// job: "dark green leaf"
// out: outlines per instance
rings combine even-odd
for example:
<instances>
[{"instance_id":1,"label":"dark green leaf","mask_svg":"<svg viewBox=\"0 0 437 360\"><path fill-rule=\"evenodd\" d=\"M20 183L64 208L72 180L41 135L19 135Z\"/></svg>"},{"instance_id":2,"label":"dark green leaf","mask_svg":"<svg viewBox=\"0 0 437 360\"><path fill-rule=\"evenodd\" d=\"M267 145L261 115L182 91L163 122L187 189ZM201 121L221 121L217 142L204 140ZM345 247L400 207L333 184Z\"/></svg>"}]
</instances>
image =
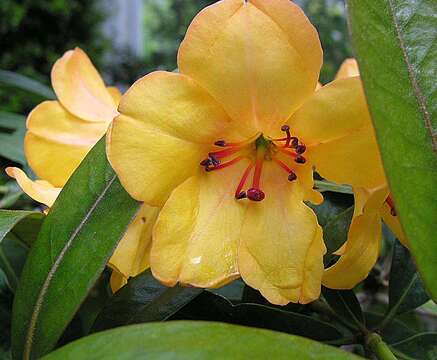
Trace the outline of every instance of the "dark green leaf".
<instances>
[{"instance_id":1,"label":"dark green leaf","mask_svg":"<svg viewBox=\"0 0 437 360\"><path fill-rule=\"evenodd\" d=\"M0 156L21 164L24 165L26 164L26 160L24 154L23 148L24 130L17 130L11 134L7 133L0 133Z\"/></svg>"},{"instance_id":2,"label":"dark green leaf","mask_svg":"<svg viewBox=\"0 0 437 360\"><path fill-rule=\"evenodd\" d=\"M392 264L390 273L389 294L389 312L402 313L418 307L427 302L429 298L422 285L422 283L412 258L409 251L397 241L394 246L393 253Z\"/></svg>"},{"instance_id":3,"label":"dark green leaf","mask_svg":"<svg viewBox=\"0 0 437 360\"><path fill-rule=\"evenodd\" d=\"M355 327L359 329L364 327L365 322L363 314L361 308L360 304L352 290L338 290L330 289L323 287L322 292L323 296L327 302L337 315L338 315L343 319L348 321L348 323L354 324Z\"/></svg>"},{"instance_id":4,"label":"dark green leaf","mask_svg":"<svg viewBox=\"0 0 437 360\"><path fill-rule=\"evenodd\" d=\"M380 335L381 335L384 341L390 344L403 340L415 334L415 331L411 329L406 325L402 321L395 319L380 331ZM369 329L375 328L383 319L385 315L370 312L366 312L365 317L366 323Z\"/></svg>"},{"instance_id":5,"label":"dark green leaf","mask_svg":"<svg viewBox=\"0 0 437 360\"><path fill-rule=\"evenodd\" d=\"M411 245L411 249L426 286L433 297L437 301L437 272L434 267L437 262L437 243L434 238L437 233L437 94L435 90L435 80L437 76L437 2L433 0L412 1L408 0L347 0L352 37L384 165L401 223Z\"/></svg>"},{"instance_id":6,"label":"dark green leaf","mask_svg":"<svg viewBox=\"0 0 437 360\"><path fill-rule=\"evenodd\" d=\"M114 329L89 336L69 344L46 356L43 360L94 359L142 359L153 360L176 359L181 360L206 359L210 360L215 359L291 359L308 360L317 358L326 360L359 359L357 356L323 344L299 337L263 330L218 323L180 321L160 323L133 325Z\"/></svg>"},{"instance_id":7,"label":"dark green leaf","mask_svg":"<svg viewBox=\"0 0 437 360\"><path fill-rule=\"evenodd\" d=\"M19 233L23 234L29 228L33 230L37 233L39 229L39 225L44 216L42 213L32 211L10 210L0 210L0 243L7 234L16 226L21 224L20 228ZM23 239L25 243L29 242L27 240Z\"/></svg>"},{"instance_id":8,"label":"dark green leaf","mask_svg":"<svg viewBox=\"0 0 437 360\"><path fill-rule=\"evenodd\" d=\"M36 358L51 350L99 275L138 208L138 204L123 189L106 159L104 138L92 150L69 180L45 220L36 242L32 246L21 277L14 303L12 331L12 345L14 358Z\"/></svg>"},{"instance_id":9,"label":"dark green leaf","mask_svg":"<svg viewBox=\"0 0 437 360\"><path fill-rule=\"evenodd\" d=\"M0 83L19 88L33 93L47 99L55 99L56 97L55 93L49 88L45 85L35 80L31 79L27 77L11 71L0 70Z\"/></svg>"},{"instance_id":10,"label":"dark green leaf","mask_svg":"<svg viewBox=\"0 0 437 360\"><path fill-rule=\"evenodd\" d=\"M8 282L9 287L14 293L18 285L18 280L22 271L28 252L28 248L21 242L16 240L15 236L10 233L6 237L0 245L0 267L6 275Z\"/></svg>"},{"instance_id":11,"label":"dark green leaf","mask_svg":"<svg viewBox=\"0 0 437 360\"><path fill-rule=\"evenodd\" d=\"M395 353L400 359L406 359L435 360L437 356L437 332L428 332L414 335L402 341L395 343L391 345L392 349Z\"/></svg>"},{"instance_id":12,"label":"dark green leaf","mask_svg":"<svg viewBox=\"0 0 437 360\"><path fill-rule=\"evenodd\" d=\"M165 320L176 312L201 293L204 289L194 288L190 288L177 286L169 288L159 283L149 270L129 280L127 285L118 291L98 316L93 326L92 331L99 331L119 326L139 323Z\"/></svg>"},{"instance_id":13,"label":"dark green leaf","mask_svg":"<svg viewBox=\"0 0 437 360\"><path fill-rule=\"evenodd\" d=\"M324 193L325 201L320 205L315 205L309 204L313 209L317 216L319 224L323 227L324 238L327 249L326 261L332 260L332 253L341 247L342 244L347 240L347 236L353 212L353 198L349 195L342 195L329 192Z\"/></svg>"},{"instance_id":14,"label":"dark green leaf","mask_svg":"<svg viewBox=\"0 0 437 360\"><path fill-rule=\"evenodd\" d=\"M297 313L284 311L276 308L258 304L243 303L234 305L222 296L216 295L208 291L206 291L197 297L172 318L177 319L192 319L210 321L216 321L261 328L279 331L302 336L321 341L336 340L344 336L333 326L310 316Z\"/></svg>"}]
</instances>

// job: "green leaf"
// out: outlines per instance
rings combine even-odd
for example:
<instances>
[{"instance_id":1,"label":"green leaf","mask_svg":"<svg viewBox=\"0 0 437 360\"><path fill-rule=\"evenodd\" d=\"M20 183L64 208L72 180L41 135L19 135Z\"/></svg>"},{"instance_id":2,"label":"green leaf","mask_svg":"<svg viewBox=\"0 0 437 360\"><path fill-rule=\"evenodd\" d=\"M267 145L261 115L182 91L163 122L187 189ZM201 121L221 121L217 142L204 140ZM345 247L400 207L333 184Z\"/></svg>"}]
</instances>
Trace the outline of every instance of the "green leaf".
<instances>
[{"instance_id":1,"label":"green leaf","mask_svg":"<svg viewBox=\"0 0 437 360\"><path fill-rule=\"evenodd\" d=\"M134 325L114 329L89 336L73 342L43 358L44 360L69 359L79 360L84 359L142 359L153 360L176 359L180 360L207 359L211 360L216 359L291 359L308 360L317 358L326 360L359 359L357 356L329 346L303 338L275 332L219 323L178 321L161 323Z\"/></svg>"},{"instance_id":2,"label":"green leaf","mask_svg":"<svg viewBox=\"0 0 437 360\"><path fill-rule=\"evenodd\" d=\"M342 338L343 336L335 327L325 322L309 316L297 313L284 311L273 307L258 304L244 303L234 305L225 298L207 291L205 291L197 297L173 317L173 319L192 319L210 321L217 321L235 324L268 329L302 336L321 341L330 341Z\"/></svg>"},{"instance_id":3,"label":"green leaf","mask_svg":"<svg viewBox=\"0 0 437 360\"><path fill-rule=\"evenodd\" d=\"M401 359L408 359L435 360L437 356L437 332L427 332L425 333L417 334L397 343L393 343L391 347L394 353Z\"/></svg>"},{"instance_id":4,"label":"green leaf","mask_svg":"<svg viewBox=\"0 0 437 360\"><path fill-rule=\"evenodd\" d=\"M360 304L353 291L351 290L338 290L330 289L323 287L322 292L323 296L329 305L334 311L338 315L344 320L351 324L353 324L355 328L360 329L365 329L365 320L361 308Z\"/></svg>"},{"instance_id":5,"label":"green leaf","mask_svg":"<svg viewBox=\"0 0 437 360\"><path fill-rule=\"evenodd\" d=\"M24 130L25 128L25 120L26 120L25 116L13 113L6 112L2 111L0 111L0 128L3 128L8 129L13 131L20 130Z\"/></svg>"},{"instance_id":6,"label":"green leaf","mask_svg":"<svg viewBox=\"0 0 437 360\"><path fill-rule=\"evenodd\" d=\"M45 219L37 240L32 247L22 273L14 302L12 332L12 346L14 358L32 359L40 356L51 350L99 275L138 208L138 204L125 192L106 159L104 138L91 151L69 180Z\"/></svg>"},{"instance_id":7,"label":"green leaf","mask_svg":"<svg viewBox=\"0 0 437 360\"><path fill-rule=\"evenodd\" d=\"M50 88L43 84L26 76L24 76L14 72L2 70L0 70L0 83L11 86L19 88L30 92L40 96L47 99L56 99L56 95Z\"/></svg>"},{"instance_id":8,"label":"green leaf","mask_svg":"<svg viewBox=\"0 0 437 360\"><path fill-rule=\"evenodd\" d=\"M119 326L139 323L165 320L175 313L203 291L203 289L176 286L171 288L166 287L158 282L149 270L129 280L127 285L118 291L98 316L92 328L92 332L108 329Z\"/></svg>"},{"instance_id":9,"label":"green leaf","mask_svg":"<svg viewBox=\"0 0 437 360\"><path fill-rule=\"evenodd\" d=\"M346 194L353 194L353 192L351 186L347 185L341 185L325 180L315 180L314 183L316 189L320 192L324 192L328 191Z\"/></svg>"},{"instance_id":10,"label":"green leaf","mask_svg":"<svg viewBox=\"0 0 437 360\"><path fill-rule=\"evenodd\" d=\"M16 240L16 239L10 232L6 237L0 245L0 267L4 272L7 278L8 284L12 292L15 292L18 285L18 280L22 271L28 252L28 248L21 242Z\"/></svg>"},{"instance_id":11,"label":"green leaf","mask_svg":"<svg viewBox=\"0 0 437 360\"><path fill-rule=\"evenodd\" d=\"M24 130L17 130L11 134L9 133L0 133L0 156L21 164L24 165L26 164L26 161L23 148L25 147L23 143L24 139Z\"/></svg>"},{"instance_id":12,"label":"green leaf","mask_svg":"<svg viewBox=\"0 0 437 360\"><path fill-rule=\"evenodd\" d=\"M16 227L22 223L18 231L21 235L25 232L30 228L37 233L39 230L39 225L44 216L42 213L32 211L12 210L0 210L0 243L6 235ZM30 240L23 239L24 242L28 244Z\"/></svg>"},{"instance_id":13,"label":"green leaf","mask_svg":"<svg viewBox=\"0 0 437 360\"><path fill-rule=\"evenodd\" d=\"M427 302L429 298L422 285L422 283L412 258L409 251L397 241L394 246L393 253L392 264L390 273L389 292L389 311L398 314L417 308Z\"/></svg>"},{"instance_id":14,"label":"green leaf","mask_svg":"<svg viewBox=\"0 0 437 360\"><path fill-rule=\"evenodd\" d=\"M433 0L412 1L408 0L347 0L349 21L354 45L385 169L401 223L411 245L411 249L422 277L433 298L437 301L437 272L434 267L437 262L437 243L434 238L437 231L437 94L435 90L435 80L437 76L437 2Z\"/></svg>"},{"instance_id":15,"label":"green leaf","mask_svg":"<svg viewBox=\"0 0 437 360\"><path fill-rule=\"evenodd\" d=\"M379 331L384 341L390 344L401 341L415 334L415 331L411 329L403 322L399 320L395 319L385 327ZM374 329L384 319L384 315L376 313L370 312L365 312L365 317L366 323L369 329Z\"/></svg>"}]
</instances>

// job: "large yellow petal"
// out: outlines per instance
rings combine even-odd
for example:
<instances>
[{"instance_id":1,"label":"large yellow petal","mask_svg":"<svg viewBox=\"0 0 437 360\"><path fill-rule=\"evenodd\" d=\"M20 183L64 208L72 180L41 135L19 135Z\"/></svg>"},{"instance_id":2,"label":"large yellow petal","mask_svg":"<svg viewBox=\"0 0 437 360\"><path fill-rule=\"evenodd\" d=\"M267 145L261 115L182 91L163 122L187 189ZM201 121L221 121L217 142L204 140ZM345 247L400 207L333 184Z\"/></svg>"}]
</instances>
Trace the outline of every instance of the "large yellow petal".
<instances>
[{"instance_id":1,"label":"large yellow petal","mask_svg":"<svg viewBox=\"0 0 437 360\"><path fill-rule=\"evenodd\" d=\"M36 201L41 203L49 207L51 207L62 189L55 187L46 181L40 180L33 181L27 177L27 176L21 169L13 167L9 167L5 169L7 174L11 177L16 179L18 184L26 194Z\"/></svg>"},{"instance_id":2,"label":"large yellow petal","mask_svg":"<svg viewBox=\"0 0 437 360\"><path fill-rule=\"evenodd\" d=\"M383 220L388 226L395 235L404 246L409 247L409 243L402 228L401 224L399 220L399 216L391 214L391 210L390 206L386 203L382 204L381 212Z\"/></svg>"},{"instance_id":3,"label":"large yellow petal","mask_svg":"<svg viewBox=\"0 0 437 360\"><path fill-rule=\"evenodd\" d=\"M246 135L252 135L254 131L260 131L272 136L278 134L283 123L303 102L316 88L322 57L322 52L317 33L301 10L289 0L258 0L254 1L224 0L207 7L196 16L189 28L179 50L178 63L180 72L189 75L210 92L223 106L234 121L233 125Z\"/></svg>"},{"instance_id":4,"label":"large yellow petal","mask_svg":"<svg viewBox=\"0 0 437 360\"><path fill-rule=\"evenodd\" d=\"M344 60L339 69L336 75L335 79L339 79L344 78L359 76L360 75L357 61L353 58L349 58L345 60Z\"/></svg>"},{"instance_id":5,"label":"large yellow petal","mask_svg":"<svg viewBox=\"0 0 437 360\"><path fill-rule=\"evenodd\" d=\"M220 106L201 88L192 80L185 75L163 72L155 72L136 82L123 97L119 107L121 114L114 120L108 139L108 156L123 185L133 197L155 206L161 206L165 201L172 190L199 169L199 162L206 157L214 141L219 139L228 123L227 116Z\"/></svg>"},{"instance_id":6,"label":"large yellow petal","mask_svg":"<svg viewBox=\"0 0 437 360\"><path fill-rule=\"evenodd\" d=\"M238 164L218 171L213 171L209 173L201 172L187 180L173 191L161 212L158 218L154 231L151 254L151 268L154 276L166 285L173 286L178 282L200 287L217 287L225 284L239 276L237 265L237 251L241 228L247 201L243 200L238 201L234 197L234 192L245 167L244 160Z\"/></svg>"},{"instance_id":7,"label":"large yellow petal","mask_svg":"<svg viewBox=\"0 0 437 360\"><path fill-rule=\"evenodd\" d=\"M316 169L323 177L338 183L345 183L354 186L372 188L385 183L384 173L369 113L359 76L334 81L316 92L290 119L290 123L293 133L301 139L307 146L306 158L315 165Z\"/></svg>"},{"instance_id":8,"label":"large yellow petal","mask_svg":"<svg viewBox=\"0 0 437 360\"><path fill-rule=\"evenodd\" d=\"M27 121L27 126L28 130L25 137L25 152L28 163L39 178L47 181L57 187L62 187L87 153L104 134L106 130L107 124L103 123L93 123L81 120L67 111L56 101L45 101L37 106L29 115Z\"/></svg>"},{"instance_id":9,"label":"large yellow petal","mask_svg":"<svg viewBox=\"0 0 437 360\"><path fill-rule=\"evenodd\" d=\"M142 272L149 267L149 259L152 236L152 230L160 209L143 204L134 220L129 226L125 234L118 245L109 261L109 265L125 278L135 276Z\"/></svg>"},{"instance_id":10,"label":"large yellow petal","mask_svg":"<svg viewBox=\"0 0 437 360\"><path fill-rule=\"evenodd\" d=\"M53 66L51 75L53 88L59 100L66 109L76 116L84 120L102 122L110 122L117 113L116 109L117 105L110 93L106 88L104 82L88 57L79 47L73 50L67 51Z\"/></svg>"},{"instance_id":11,"label":"large yellow petal","mask_svg":"<svg viewBox=\"0 0 437 360\"><path fill-rule=\"evenodd\" d=\"M259 203L249 203L242 230L238 258L239 270L244 281L254 288L259 290L271 303L284 305L290 302L308 303L318 298L320 294L321 280L323 272L323 256L326 251L322 236L322 231L312 210L303 203L303 190L297 182L290 183L279 168L273 162L266 162L263 169L262 187L266 195L265 199Z\"/></svg>"},{"instance_id":12,"label":"large yellow petal","mask_svg":"<svg viewBox=\"0 0 437 360\"><path fill-rule=\"evenodd\" d=\"M354 189L355 195L355 207L354 216L349 231L347 241L343 247L342 254L336 263L325 270L323 277L323 285L330 288L339 289L350 289L366 278L368 274L376 262L380 251L381 237L381 218L380 209L388 194L388 190L385 185L377 189L368 190L361 188Z\"/></svg>"}]
</instances>

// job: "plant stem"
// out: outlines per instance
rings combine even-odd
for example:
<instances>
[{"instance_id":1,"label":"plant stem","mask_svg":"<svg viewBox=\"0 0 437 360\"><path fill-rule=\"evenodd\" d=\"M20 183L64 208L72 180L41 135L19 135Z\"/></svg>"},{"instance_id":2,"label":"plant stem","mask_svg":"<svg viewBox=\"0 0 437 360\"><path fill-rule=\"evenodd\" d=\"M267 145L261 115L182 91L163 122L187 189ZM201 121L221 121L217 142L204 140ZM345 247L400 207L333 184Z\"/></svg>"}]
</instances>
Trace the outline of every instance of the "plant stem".
<instances>
[{"instance_id":1,"label":"plant stem","mask_svg":"<svg viewBox=\"0 0 437 360\"><path fill-rule=\"evenodd\" d=\"M389 347L382 339L378 334L374 333L370 333L366 338L366 344L368 347L375 355L379 360L397 360L397 359Z\"/></svg>"}]
</instances>

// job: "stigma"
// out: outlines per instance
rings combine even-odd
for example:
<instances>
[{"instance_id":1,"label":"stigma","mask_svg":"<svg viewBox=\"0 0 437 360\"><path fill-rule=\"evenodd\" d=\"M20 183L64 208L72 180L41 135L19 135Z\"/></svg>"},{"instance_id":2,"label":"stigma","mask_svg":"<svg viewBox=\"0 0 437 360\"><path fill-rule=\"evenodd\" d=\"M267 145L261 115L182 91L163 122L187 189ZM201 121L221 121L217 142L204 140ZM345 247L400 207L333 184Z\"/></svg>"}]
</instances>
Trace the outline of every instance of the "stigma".
<instances>
[{"instance_id":1,"label":"stigma","mask_svg":"<svg viewBox=\"0 0 437 360\"><path fill-rule=\"evenodd\" d=\"M260 133L246 140L238 142L228 142L223 139L214 142L214 146L222 149L209 152L207 157L199 163L206 172L217 171L233 165L245 159L250 161L243 173L235 191L234 197L238 200L247 199L256 202L264 200L265 194L261 188L263 165L265 161L272 161L287 173L287 180L293 182L298 178L293 168L306 163L306 159L303 155L306 150L306 146L296 137L291 134L290 129L288 125L283 125L280 130L285 133L283 138L269 138ZM249 181L249 176L253 177L250 185L246 185Z\"/></svg>"}]
</instances>

